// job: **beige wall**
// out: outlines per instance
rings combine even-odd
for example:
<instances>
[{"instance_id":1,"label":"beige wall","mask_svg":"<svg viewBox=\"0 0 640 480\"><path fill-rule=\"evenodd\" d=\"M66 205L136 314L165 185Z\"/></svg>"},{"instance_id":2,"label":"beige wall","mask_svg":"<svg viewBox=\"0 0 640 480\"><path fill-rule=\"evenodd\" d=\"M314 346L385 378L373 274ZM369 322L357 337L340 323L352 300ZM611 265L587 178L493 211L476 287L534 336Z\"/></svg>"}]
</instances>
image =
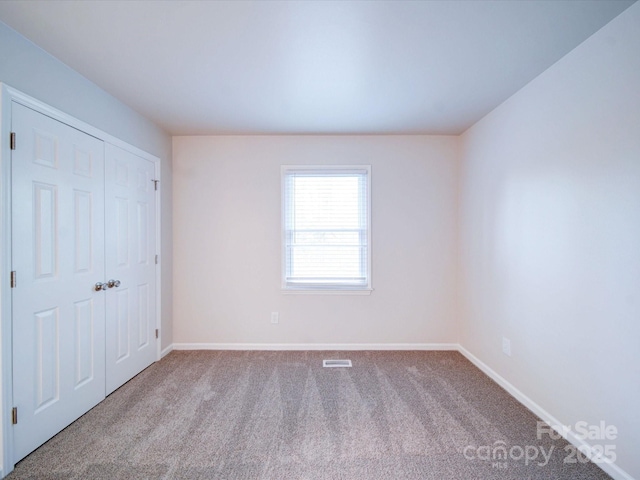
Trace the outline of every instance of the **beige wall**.
<instances>
[{"instance_id":1,"label":"beige wall","mask_svg":"<svg viewBox=\"0 0 640 480\"><path fill-rule=\"evenodd\" d=\"M217 136L213 137L175 137L173 151L174 173L174 216L175 304L174 343L204 343L337 344L354 343L385 344L456 343L457 335L454 310L457 206L457 141L456 137L436 136ZM372 168L372 275L374 291L370 296L287 294L281 293L281 187L280 168L281 164L370 164ZM271 311L280 312L280 324L270 325Z\"/></svg>"},{"instance_id":2,"label":"beige wall","mask_svg":"<svg viewBox=\"0 0 640 480\"><path fill-rule=\"evenodd\" d=\"M461 344L567 426L582 420L594 425L603 420L618 427L620 434L615 443L620 467L640 479L640 346L640 78L640 4L635 4L463 135L461 223L464 313L461 319ZM512 340L512 358L501 353L502 335Z\"/></svg>"}]
</instances>

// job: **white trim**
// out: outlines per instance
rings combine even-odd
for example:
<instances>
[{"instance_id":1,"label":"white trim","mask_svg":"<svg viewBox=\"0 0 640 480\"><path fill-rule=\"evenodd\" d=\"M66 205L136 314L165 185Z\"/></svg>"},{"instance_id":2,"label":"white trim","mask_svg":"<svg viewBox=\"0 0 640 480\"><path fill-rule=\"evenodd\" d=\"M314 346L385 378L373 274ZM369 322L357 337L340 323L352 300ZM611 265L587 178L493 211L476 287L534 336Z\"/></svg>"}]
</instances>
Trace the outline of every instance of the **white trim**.
<instances>
[{"instance_id":1,"label":"white trim","mask_svg":"<svg viewBox=\"0 0 640 480\"><path fill-rule=\"evenodd\" d=\"M160 356L162 358L169 354L170 352L174 350L174 346L175 345L171 344L161 351Z\"/></svg>"},{"instance_id":2,"label":"white trim","mask_svg":"<svg viewBox=\"0 0 640 480\"><path fill-rule=\"evenodd\" d=\"M162 243L161 239L162 235L162 194L161 163L159 158L154 159L155 178L158 186L155 192L156 198L156 233L156 253L158 260L155 266L156 278L156 329L159 331L156 348L156 361L158 361L163 357L161 349L163 329L162 328L162 263L163 259L161 254L162 248Z\"/></svg>"},{"instance_id":3,"label":"white trim","mask_svg":"<svg viewBox=\"0 0 640 480\"><path fill-rule=\"evenodd\" d=\"M13 101L32 109L99 139L146 159L155 162L159 162L159 158L147 152L105 132L89 124L70 115L17 90L11 87L6 84L2 84L2 93L8 95L9 102Z\"/></svg>"},{"instance_id":4,"label":"white trim","mask_svg":"<svg viewBox=\"0 0 640 480\"><path fill-rule=\"evenodd\" d=\"M558 426L563 424L547 411L503 377L490 367L475 356L460 344L457 350L473 364L494 381L534 414L550 426ZM633 480L633 477L622 469L616 463L609 463L604 462L595 464L600 468L616 480ZM585 448L591 451L592 447L589 443L577 436L575 432L571 430L567 432L562 430L558 432L569 442L577 448Z\"/></svg>"},{"instance_id":5,"label":"white trim","mask_svg":"<svg viewBox=\"0 0 640 480\"><path fill-rule=\"evenodd\" d=\"M10 283L8 282L11 265L11 152L8 140L11 129L11 109L12 97L6 85L0 83L0 243L2 247L0 253L0 351L2 369L1 373L2 401L0 414L2 434L2 467L3 473L8 474L13 470L13 432L11 420L11 411L13 398L12 363L12 299Z\"/></svg>"},{"instance_id":6,"label":"white trim","mask_svg":"<svg viewBox=\"0 0 640 480\"><path fill-rule=\"evenodd\" d=\"M282 344L262 343L173 343L173 349L178 350L244 350L299 351L362 351L366 350L377 351L409 351L413 350L426 351L458 351L458 345L453 343L380 343L375 344L355 343L351 344L341 343L328 343L308 344L286 343Z\"/></svg>"},{"instance_id":7,"label":"white trim","mask_svg":"<svg viewBox=\"0 0 640 480\"><path fill-rule=\"evenodd\" d=\"M95 127L23 93L3 83L0 83L0 191L0 245L3 245L0 254L0 337L1 387L2 413L0 413L2 434L2 473L9 474L14 469L13 432L11 425L11 410L13 398L12 365L12 299L10 286L8 280L11 266L11 152L8 140L11 129L11 104L15 102L88 134L105 142L113 145L154 163L156 179L160 179L161 163L159 158L121 140ZM161 267L162 258L160 255L156 276L157 285L156 292L156 324L161 333ZM157 253L160 254L161 218L161 198L159 193L156 204L156 231ZM161 334L157 348L157 359L160 359Z\"/></svg>"},{"instance_id":8,"label":"white trim","mask_svg":"<svg viewBox=\"0 0 640 480\"><path fill-rule=\"evenodd\" d=\"M312 295L369 295L373 292L373 288L359 289L346 289L342 290L322 289L300 288L295 289L293 288L282 288L281 291L282 294L291 295L301 294Z\"/></svg>"}]
</instances>

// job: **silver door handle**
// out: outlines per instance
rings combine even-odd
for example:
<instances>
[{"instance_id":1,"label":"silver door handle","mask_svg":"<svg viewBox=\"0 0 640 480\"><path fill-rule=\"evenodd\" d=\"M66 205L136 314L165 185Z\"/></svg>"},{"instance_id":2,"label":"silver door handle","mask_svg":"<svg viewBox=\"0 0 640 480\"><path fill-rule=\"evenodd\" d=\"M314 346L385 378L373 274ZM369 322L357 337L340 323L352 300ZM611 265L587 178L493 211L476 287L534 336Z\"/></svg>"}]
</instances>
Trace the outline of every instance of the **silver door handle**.
<instances>
[{"instance_id":1,"label":"silver door handle","mask_svg":"<svg viewBox=\"0 0 640 480\"><path fill-rule=\"evenodd\" d=\"M119 287L121 284L120 280L116 280L110 279L107 284L108 288Z\"/></svg>"},{"instance_id":2,"label":"silver door handle","mask_svg":"<svg viewBox=\"0 0 640 480\"><path fill-rule=\"evenodd\" d=\"M97 291L106 290L107 288L107 284L105 283L97 282L94 286L94 290Z\"/></svg>"}]
</instances>

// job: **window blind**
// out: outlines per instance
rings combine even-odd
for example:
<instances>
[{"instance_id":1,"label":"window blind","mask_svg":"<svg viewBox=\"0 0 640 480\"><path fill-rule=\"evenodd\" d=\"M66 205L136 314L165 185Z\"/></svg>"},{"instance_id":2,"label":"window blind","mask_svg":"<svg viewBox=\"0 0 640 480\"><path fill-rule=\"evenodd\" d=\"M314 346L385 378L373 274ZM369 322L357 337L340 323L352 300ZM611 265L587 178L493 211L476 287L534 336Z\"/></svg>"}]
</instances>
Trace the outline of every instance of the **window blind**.
<instances>
[{"instance_id":1,"label":"window blind","mask_svg":"<svg viewBox=\"0 0 640 480\"><path fill-rule=\"evenodd\" d=\"M369 284L369 172L368 168L339 167L319 168L287 168L283 170L284 194L284 288L349 289L368 288Z\"/></svg>"}]
</instances>

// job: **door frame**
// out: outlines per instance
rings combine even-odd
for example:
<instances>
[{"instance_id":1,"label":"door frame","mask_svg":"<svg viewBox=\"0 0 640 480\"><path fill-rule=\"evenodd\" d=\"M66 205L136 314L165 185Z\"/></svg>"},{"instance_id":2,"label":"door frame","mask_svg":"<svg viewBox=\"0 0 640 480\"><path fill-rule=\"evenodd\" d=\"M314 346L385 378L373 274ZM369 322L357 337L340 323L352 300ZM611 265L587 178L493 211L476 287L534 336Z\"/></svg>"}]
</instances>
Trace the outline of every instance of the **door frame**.
<instances>
[{"instance_id":1,"label":"door frame","mask_svg":"<svg viewBox=\"0 0 640 480\"><path fill-rule=\"evenodd\" d=\"M0 82L0 269L0 434L0 479L14 469L13 435L11 410L13 401L12 336L12 300L10 279L12 251L11 212L12 193L11 188L11 152L9 139L11 130L11 106L13 102L18 103L110 144L114 145L152 162L155 170L155 179L159 181L156 203L156 252L158 259L156 270L156 327L159 332L156 348L156 362L161 358L161 269L162 265L161 246L161 166L160 159L103 131L21 92Z\"/></svg>"}]
</instances>

